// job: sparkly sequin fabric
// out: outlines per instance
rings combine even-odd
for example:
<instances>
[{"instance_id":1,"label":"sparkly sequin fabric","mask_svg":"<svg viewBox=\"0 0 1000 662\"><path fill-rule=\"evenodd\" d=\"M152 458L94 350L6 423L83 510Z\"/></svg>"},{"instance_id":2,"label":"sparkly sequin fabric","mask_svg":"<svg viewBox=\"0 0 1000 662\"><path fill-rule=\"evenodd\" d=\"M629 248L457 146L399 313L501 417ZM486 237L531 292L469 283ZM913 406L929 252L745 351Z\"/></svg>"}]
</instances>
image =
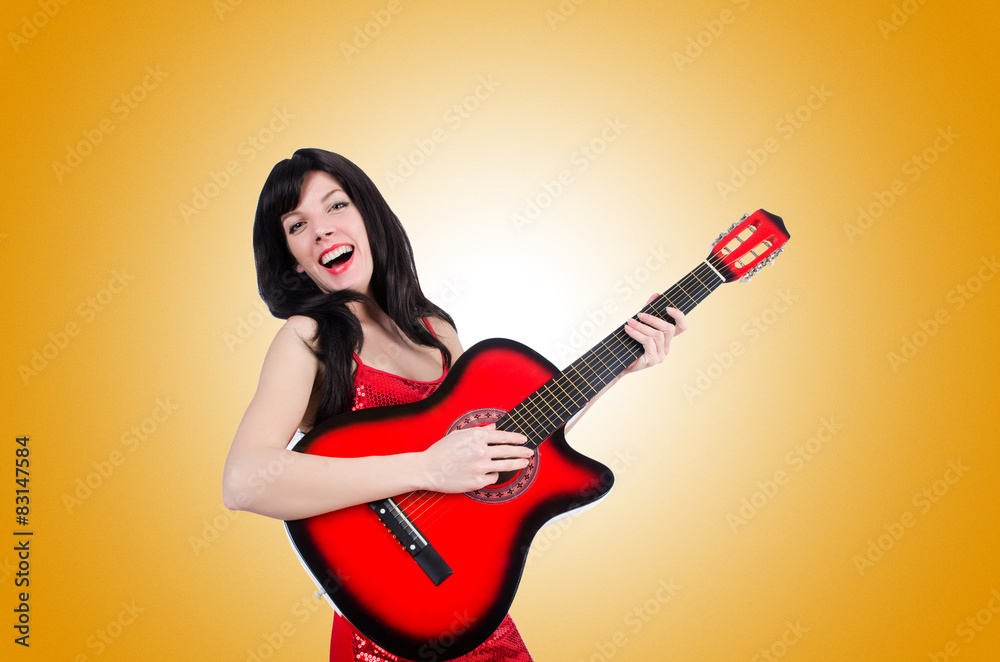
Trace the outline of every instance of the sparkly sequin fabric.
<instances>
[{"instance_id":1,"label":"sparkly sequin fabric","mask_svg":"<svg viewBox=\"0 0 1000 662\"><path fill-rule=\"evenodd\" d=\"M427 382L407 379L365 365L355 353L354 359L358 363L354 382L355 396L352 410L413 402L426 398L438 388L447 372L447 367L443 365L443 375L435 381ZM346 619L337 614L334 619L331 639L330 662L410 662L386 651L369 640L351 626ZM508 615L494 633L481 645L469 653L456 659L461 662L533 662L514 623ZM425 323L433 334L433 329L425 318Z\"/></svg>"},{"instance_id":2,"label":"sparkly sequin fabric","mask_svg":"<svg viewBox=\"0 0 1000 662\"><path fill-rule=\"evenodd\" d=\"M421 400L432 394L443 381L447 368L443 366L443 375L436 380L427 382L408 379L370 367L362 363L360 358L355 353L354 358L357 364L354 382L355 395L352 411L373 407L410 403Z\"/></svg>"},{"instance_id":3,"label":"sparkly sequin fabric","mask_svg":"<svg viewBox=\"0 0 1000 662\"><path fill-rule=\"evenodd\" d=\"M533 662L513 621L508 615L497 629L485 642L469 653L458 658L454 658L455 662ZM410 662L386 651L355 631L342 617L335 617L331 649L331 662L342 660L353 660L361 662ZM435 659L439 651L428 648L428 659Z\"/></svg>"}]
</instances>

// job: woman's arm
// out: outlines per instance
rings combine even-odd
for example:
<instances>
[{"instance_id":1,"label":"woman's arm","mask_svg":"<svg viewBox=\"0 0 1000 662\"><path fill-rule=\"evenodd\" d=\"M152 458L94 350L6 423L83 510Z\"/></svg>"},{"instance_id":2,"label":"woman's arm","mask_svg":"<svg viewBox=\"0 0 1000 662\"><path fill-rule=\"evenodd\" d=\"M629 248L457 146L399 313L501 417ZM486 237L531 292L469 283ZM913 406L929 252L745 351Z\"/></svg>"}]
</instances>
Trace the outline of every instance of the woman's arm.
<instances>
[{"instance_id":1,"label":"woman's arm","mask_svg":"<svg viewBox=\"0 0 1000 662\"><path fill-rule=\"evenodd\" d=\"M223 501L229 509L249 511L284 520L297 519L420 489L457 492L480 488L496 480L496 472L516 470L525 466L531 451L521 446L524 436L483 428L452 433L421 453L353 458L331 458L298 453L285 449L305 413L319 365L306 340L312 338L316 323L309 318L293 317L279 330L265 358L258 387L234 438L223 472ZM444 340L450 348L457 346L457 339Z\"/></svg>"}]
</instances>

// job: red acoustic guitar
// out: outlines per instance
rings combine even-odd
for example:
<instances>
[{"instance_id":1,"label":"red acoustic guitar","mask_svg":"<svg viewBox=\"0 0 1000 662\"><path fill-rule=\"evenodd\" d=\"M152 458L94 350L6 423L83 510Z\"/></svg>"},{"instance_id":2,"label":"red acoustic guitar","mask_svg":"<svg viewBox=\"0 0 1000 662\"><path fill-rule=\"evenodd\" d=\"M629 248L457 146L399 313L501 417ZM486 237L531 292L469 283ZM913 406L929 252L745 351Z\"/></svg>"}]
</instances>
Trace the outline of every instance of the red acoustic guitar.
<instances>
[{"instance_id":1,"label":"red acoustic guitar","mask_svg":"<svg viewBox=\"0 0 1000 662\"><path fill-rule=\"evenodd\" d=\"M350 457L422 451L451 431L495 422L498 429L523 433L536 453L524 470L502 474L496 484L473 492L458 494L416 492L286 523L287 533L307 570L330 601L359 630L391 653L410 659L452 659L473 650L498 627L512 603L533 537L544 524L603 499L615 480L610 469L568 447L562 428L592 397L642 354L643 348L620 327L562 372L533 350L513 341L495 338L475 344L458 359L439 388L428 398L412 404L365 409L335 417L315 428L292 448L296 451L320 456ZM747 278L774 259L789 236L780 218L760 209L734 225L715 242L708 258L667 291L642 310L668 320L667 305L688 312L724 282Z\"/></svg>"}]
</instances>

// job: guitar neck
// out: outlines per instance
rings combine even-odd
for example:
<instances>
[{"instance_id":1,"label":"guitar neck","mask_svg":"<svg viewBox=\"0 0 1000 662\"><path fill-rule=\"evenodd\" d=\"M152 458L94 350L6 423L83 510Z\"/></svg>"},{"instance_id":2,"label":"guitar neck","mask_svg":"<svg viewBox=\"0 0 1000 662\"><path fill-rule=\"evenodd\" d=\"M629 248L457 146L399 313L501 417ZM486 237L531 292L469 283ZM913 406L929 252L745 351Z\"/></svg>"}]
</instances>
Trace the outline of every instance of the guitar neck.
<instances>
[{"instance_id":1,"label":"guitar neck","mask_svg":"<svg viewBox=\"0 0 1000 662\"><path fill-rule=\"evenodd\" d=\"M589 400L618 376L644 352L642 344L626 334L623 324L502 417L497 423L497 429L524 434L528 439L527 445L535 448L583 408ZM640 311L672 322L665 308L674 307L687 314L720 285L727 280L706 260Z\"/></svg>"}]
</instances>

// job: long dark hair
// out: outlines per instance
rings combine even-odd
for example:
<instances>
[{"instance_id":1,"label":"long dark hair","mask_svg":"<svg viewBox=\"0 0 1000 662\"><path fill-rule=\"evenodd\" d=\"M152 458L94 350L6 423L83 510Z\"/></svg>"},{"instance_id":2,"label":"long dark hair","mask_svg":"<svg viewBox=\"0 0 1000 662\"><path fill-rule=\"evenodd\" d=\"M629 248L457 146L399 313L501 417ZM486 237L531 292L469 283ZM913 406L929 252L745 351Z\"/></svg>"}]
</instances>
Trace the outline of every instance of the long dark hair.
<instances>
[{"instance_id":1,"label":"long dark hair","mask_svg":"<svg viewBox=\"0 0 1000 662\"><path fill-rule=\"evenodd\" d=\"M313 339L313 350L322 367L323 397L312 423L317 423L349 409L353 400L352 352L361 352L363 335L360 323L347 304L354 301L369 301L368 297L354 291L324 292L306 274L295 271L296 263L289 250L280 217L298 206L303 180L309 171L324 171L339 182L363 219L373 259L373 271L371 282L372 301L386 313L407 338L416 344L438 348L443 354L446 365L451 366L451 355L447 347L428 330L421 318L435 315L455 326L452 318L423 294L418 281L411 245L400 222L372 181L358 166L342 156L324 150L309 148L296 151L292 157L276 164L270 173L260 194L253 227L253 245L259 293L272 314L281 320L297 314L316 320L317 330Z\"/></svg>"}]
</instances>

